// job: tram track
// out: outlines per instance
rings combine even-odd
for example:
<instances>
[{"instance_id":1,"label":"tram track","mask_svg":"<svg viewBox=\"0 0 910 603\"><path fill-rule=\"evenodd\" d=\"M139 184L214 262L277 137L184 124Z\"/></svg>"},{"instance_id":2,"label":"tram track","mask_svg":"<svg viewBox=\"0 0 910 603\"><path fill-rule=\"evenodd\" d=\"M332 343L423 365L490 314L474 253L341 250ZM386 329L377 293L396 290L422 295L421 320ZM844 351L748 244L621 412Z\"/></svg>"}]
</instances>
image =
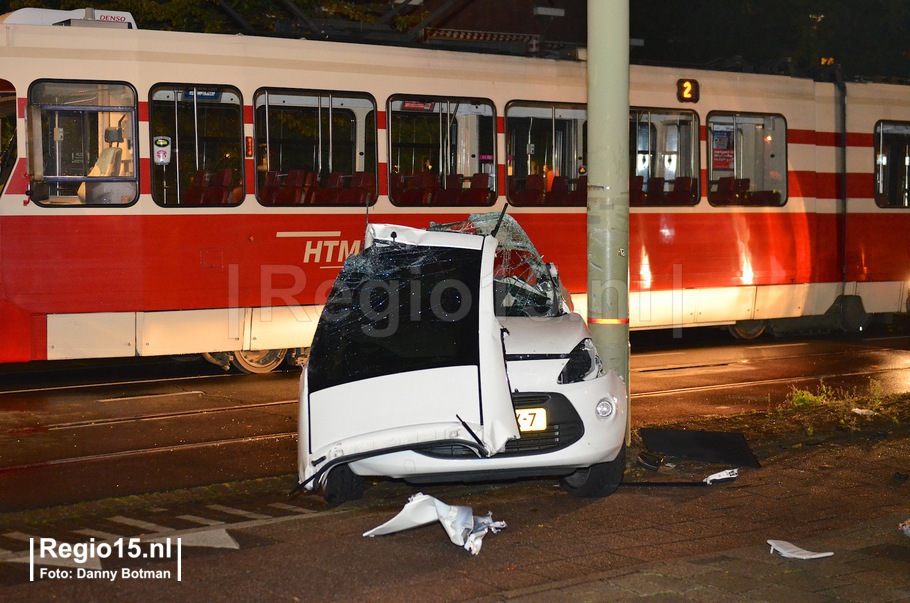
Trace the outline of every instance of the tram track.
<instances>
[{"instance_id":1,"label":"tram track","mask_svg":"<svg viewBox=\"0 0 910 603\"><path fill-rule=\"evenodd\" d=\"M88 383L81 383L14 389L0 389L0 396L24 394L52 394L56 392L89 390L95 388L106 388L149 385L154 384L164 384L174 382L194 380L209 380L231 378L236 378L242 376L229 373L213 375L182 376L163 378L127 380L112 382L101 381Z\"/></svg>"},{"instance_id":2,"label":"tram track","mask_svg":"<svg viewBox=\"0 0 910 603\"><path fill-rule=\"evenodd\" d=\"M7 474L50 467L81 463L89 463L138 456L197 450L214 447L220 447L235 444L247 444L261 442L273 442L281 440L296 439L297 431L289 432L266 434L236 438L161 446L131 450L125 450L74 457L69 457L6 467L0 467L0 476Z\"/></svg>"},{"instance_id":3,"label":"tram track","mask_svg":"<svg viewBox=\"0 0 910 603\"><path fill-rule=\"evenodd\" d=\"M15 428L0 432L0 435L22 435L62 430L123 424L176 418L181 417L194 417L203 415L236 411L247 411L262 408L283 406L298 403L296 399L279 401L248 404L239 404L230 406L146 414L114 418L64 422L38 426ZM198 393L205 393L201 392L186 392L179 395ZM136 396L131 398L145 398L149 396Z\"/></svg>"},{"instance_id":4,"label":"tram track","mask_svg":"<svg viewBox=\"0 0 910 603\"><path fill-rule=\"evenodd\" d=\"M136 492L152 492L292 473L295 465L298 373L255 377L228 374L151 378L140 373L133 380L120 374L115 382L68 383L54 384L44 376L41 383L21 383L26 387L0 392L0 408L5 420L0 426L0 491L10 498L9 508L28 508L32 501L59 504ZM908 341L814 341L759 345L731 344L723 339L700 346L697 341L638 352L633 358L632 426L706 415L725 414L768 409L770 397L782 398L794 387L810 389L821 382L841 388L876 379L910 384L910 353ZM56 484L52 494L41 484Z\"/></svg>"}]
</instances>

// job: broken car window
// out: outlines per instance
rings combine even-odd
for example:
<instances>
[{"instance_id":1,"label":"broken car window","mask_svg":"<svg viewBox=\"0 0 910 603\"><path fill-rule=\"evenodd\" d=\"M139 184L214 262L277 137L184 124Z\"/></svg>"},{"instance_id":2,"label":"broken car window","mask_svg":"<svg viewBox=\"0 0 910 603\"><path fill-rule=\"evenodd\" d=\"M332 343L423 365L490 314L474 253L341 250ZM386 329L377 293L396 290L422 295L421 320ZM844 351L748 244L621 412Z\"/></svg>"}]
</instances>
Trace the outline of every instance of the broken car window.
<instances>
[{"instance_id":1,"label":"broken car window","mask_svg":"<svg viewBox=\"0 0 910 603\"><path fill-rule=\"evenodd\" d=\"M481 250L410 245L376 240L361 253L348 258L332 289L314 338L308 370L310 392L342 384L384 375L435 368L478 364L478 314L475 306L479 297Z\"/></svg>"},{"instance_id":2,"label":"broken car window","mask_svg":"<svg viewBox=\"0 0 910 603\"><path fill-rule=\"evenodd\" d=\"M545 263L525 232L511 216L494 213L472 214L465 221L443 224L433 224L429 230L451 231L469 234L489 235L496 231L495 236L498 241L494 271L495 312L497 316L541 317L548 316L558 316L566 313L568 305L568 295L561 287L554 267Z\"/></svg>"}]
</instances>

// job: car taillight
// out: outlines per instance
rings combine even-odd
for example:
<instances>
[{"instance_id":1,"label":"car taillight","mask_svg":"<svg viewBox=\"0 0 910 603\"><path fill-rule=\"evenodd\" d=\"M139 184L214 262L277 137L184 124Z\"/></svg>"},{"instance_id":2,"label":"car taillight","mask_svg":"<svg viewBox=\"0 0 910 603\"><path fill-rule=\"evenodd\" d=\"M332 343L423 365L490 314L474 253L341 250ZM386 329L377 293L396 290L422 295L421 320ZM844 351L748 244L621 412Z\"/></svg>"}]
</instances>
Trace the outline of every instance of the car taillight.
<instances>
[{"instance_id":1,"label":"car taillight","mask_svg":"<svg viewBox=\"0 0 910 603\"><path fill-rule=\"evenodd\" d=\"M564 384L575 383L594 378L604 375L603 365L592 340L587 337L577 345L568 356L568 361L558 377L558 384Z\"/></svg>"}]
</instances>

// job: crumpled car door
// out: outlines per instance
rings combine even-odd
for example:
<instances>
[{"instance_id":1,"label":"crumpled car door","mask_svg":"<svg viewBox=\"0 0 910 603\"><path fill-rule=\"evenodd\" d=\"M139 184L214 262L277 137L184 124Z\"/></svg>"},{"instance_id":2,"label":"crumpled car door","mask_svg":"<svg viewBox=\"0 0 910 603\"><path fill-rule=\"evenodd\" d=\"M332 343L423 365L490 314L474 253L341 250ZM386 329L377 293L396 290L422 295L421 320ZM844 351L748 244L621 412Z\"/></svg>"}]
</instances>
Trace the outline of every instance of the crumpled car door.
<instances>
[{"instance_id":1,"label":"crumpled car door","mask_svg":"<svg viewBox=\"0 0 910 603\"><path fill-rule=\"evenodd\" d=\"M302 485L314 489L333 466L375 455L448 443L461 444L475 449L480 456L491 456L503 450L507 441L519 436L506 373L501 327L493 312L493 271L496 243L495 237L448 232L435 232L392 225L370 225L363 252L348 259L334 285L319 322L302 382L299 427L299 472Z\"/></svg>"}]
</instances>

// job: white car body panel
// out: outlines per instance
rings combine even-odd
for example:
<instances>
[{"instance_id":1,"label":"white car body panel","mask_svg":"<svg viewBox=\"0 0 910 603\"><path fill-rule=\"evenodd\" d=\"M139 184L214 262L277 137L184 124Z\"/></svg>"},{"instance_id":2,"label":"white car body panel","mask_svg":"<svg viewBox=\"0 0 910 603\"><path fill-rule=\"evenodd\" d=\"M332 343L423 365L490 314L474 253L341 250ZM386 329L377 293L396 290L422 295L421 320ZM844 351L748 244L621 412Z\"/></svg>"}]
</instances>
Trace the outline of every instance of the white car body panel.
<instances>
[{"instance_id":1,"label":"white car body panel","mask_svg":"<svg viewBox=\"0 0 910 603\"><path fill-rule=\"evenodd\" d=\"M387 372L364 378L342 376L338 383L311 390L309 379L313 356L301 382L298 470L302 486L311 490L324 482L330 468L347 463L355 475L403 478L415 481L445 481L448 475L457 480L473 475L568 475L580 469L616 460L624 448L629 408L626 384L613 370L604 373L585 322L579 314L569 312L554 268L542 262L530 242L523 246L514 231L506 235L519 254L515 263L496 254L497 240L474 225L478 234L440 230L423 230L393 225L370 225L362 254L379 245L373 257L396 253L395 245L401 245L403 259L409 246L480 251L479 267L471 260L457 265L476 268L479 285L477 304L477 365L437 366L416 371L387 366ZM403 327L407 343L432 355L436 347L426 345L435 326L420 319ZM547 417L546 429L521 433L515 413L528 409L536 412ZM421 271L403 261L382 274L396 274L401 265L411 269L420 277ZM400 352L398 347L385 348L373 340L366 340L365 347ZM368 276L353 283L371 283L369 264L360 271ZM529 251L537 256L528 268L523 265ZM433 275L437 269L433 261L422 265ZM346 366L350 359L345 350L338 361ZM613 411L597 413L597 404L605 405ZM427 278L427 287L440 282ZM523 272L508 271L518 264Z\"/></svg>"},{"instance_id":2,"label":"white car body panel","mask_svg":"<svg viewBox=\"0 0 910 603\"><path fill-rule=\"evenodd\" d=\"M501 330L495 315L492 300L492 279L496 242L494 238L446 232L433 232L394 225L376 224L368 228L365 249L380 241L403 245L478 250L481 254L478 277L480 281L479 297L477 301L479 360L478 366L456 366L398 373L350 382L310 393L307 379L303 380L298 459L301 481L308 481L331 461L362 456L374 451L438 441L461 441L473 446L482 445L484 454L490 456L502 451L507 441L520 436L508 386Z\"/></svg>"},{"instance_id":3,"label":"white car body panel","mask_svg":"<svg viewBox=\"0 0 910 603\"><path fill-rule=\"evenodd\" d=\"M581 468L615 459L625 440L628 405L623 381L612 371L606 375L593 380L564 386L564 394L572 400L585 400L590 404L581 411L588 413L585 436L568 447L549 453L512 456L501 455L488 458L466 458L448 459L428 456L410 450L372 457L351 463L352 470L359 475L405 478L423 475L434 475L441 476L448 473L461 473L472 470L482 472L513 470L530 470L543 467L564 467L568 469ZM594 407L607 390L622 395L616 398L616 412L605 420L595 418ZM529 367L524 374L531 375L537 374L536 367ZM509 373L514 385L516 380L510 363Z\"/></svg>"}]
</instances>

